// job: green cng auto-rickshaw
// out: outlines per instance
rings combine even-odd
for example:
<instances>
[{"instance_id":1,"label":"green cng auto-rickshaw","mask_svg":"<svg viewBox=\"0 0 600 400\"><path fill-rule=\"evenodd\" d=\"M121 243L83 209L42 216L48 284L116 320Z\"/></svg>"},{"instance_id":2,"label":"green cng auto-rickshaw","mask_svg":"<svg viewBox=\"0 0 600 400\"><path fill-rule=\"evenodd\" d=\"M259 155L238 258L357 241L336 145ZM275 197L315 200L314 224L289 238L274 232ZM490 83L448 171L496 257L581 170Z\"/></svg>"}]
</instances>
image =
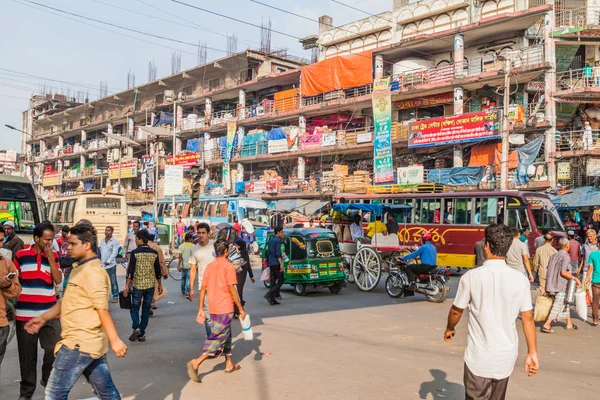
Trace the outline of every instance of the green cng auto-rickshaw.
<instances>
[{"instance_id":1,"label":"green cng auto-rickshaw","mask_svg":"<svg viewBox=\"0 0 600 400\"><path fill-rule=\"evenodd\" d=\"M285 236L282 247L284 270L284 284L292 285L296 294L302 296L308 292L323 287L328 287L331 293L339 293L345 285L345 277L341 255L336 234L330 230L317 228L295 228L283 230ZM269 242L273 236L273 231L269 231L265 246L262 252L263 268L267 267L265 262Z\"/></svg>"}]
</instances>

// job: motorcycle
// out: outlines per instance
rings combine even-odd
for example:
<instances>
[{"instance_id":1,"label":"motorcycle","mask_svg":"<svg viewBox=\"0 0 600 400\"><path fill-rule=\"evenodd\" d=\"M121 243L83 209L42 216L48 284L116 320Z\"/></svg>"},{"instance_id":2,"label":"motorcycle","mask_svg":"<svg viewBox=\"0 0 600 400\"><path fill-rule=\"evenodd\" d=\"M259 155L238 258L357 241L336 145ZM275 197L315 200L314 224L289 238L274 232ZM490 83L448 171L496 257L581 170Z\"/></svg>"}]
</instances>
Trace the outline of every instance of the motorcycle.
<instances>
[{"instance_id":1,"label":"motorcycle","mask_svg":"<svg viewBox=\"0 0 600 400\"><path fill-rule=\"evenodd\" d=\"M397 268L391 269L385 283L385 288L388 295L393 298L398 298L411 292L415 292L425 295L428 301L436 303L443 302L449 290L447 284L449 280L450 270L443 267L438 267L434 268L427 273L413 273L408 270L408 262L398 258L397 260L398 264Z\"/></svg>"}]
</instances>

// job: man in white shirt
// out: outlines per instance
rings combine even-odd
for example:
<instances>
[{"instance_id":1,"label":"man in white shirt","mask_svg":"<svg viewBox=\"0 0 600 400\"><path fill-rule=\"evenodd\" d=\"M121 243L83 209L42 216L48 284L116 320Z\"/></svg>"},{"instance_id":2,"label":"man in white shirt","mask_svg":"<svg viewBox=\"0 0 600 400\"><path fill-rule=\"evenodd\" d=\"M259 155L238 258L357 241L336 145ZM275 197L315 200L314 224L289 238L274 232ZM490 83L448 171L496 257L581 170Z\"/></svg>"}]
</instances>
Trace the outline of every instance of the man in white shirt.
<instances>
[{"instance_id":1,"label":"man in white shirt","mask_svg":"<svg viewBox=\"0 0 600 400\"><path fill-rule=\"evenodd\" d=\"M116 238L113 237L114 229L111 225L105 228L105 238L100 241L99 246L102 266L104 267L110 278L112 297L112 302L114 303L118 302L119 289L116 272L116 259L118 255L120 245Z\"/></svg>"},{"instance_id":2,"label":"man in white shirt","mask_svg":"<svg viewBox=\"0 0 600 400\"><path fill-rule=\"evenodd\" d=\"M350 231L352 240L355 241L359 240L364 238L364 230L362 224L362 220L361 216L357 214L353 217L353 222L350 226Z\"/></svg>"},{"instance_id":3,"label":"man in white shirt","mask_svg":"<svg viewBox=\"0 0 600 400\"><path fill-rule=\"evenodd\" d=\"M528 245L519 239L520 233L517 228L509 228L514 236L510 247L506 255L506 264L510 267L526 275L532 284L534 280L529 261L529 252Z\"/></svg>"},{"instance_id":4,"label":"man in white shirt","mask_svg":"<svg viewBox=\"0 0 600 400\"><path fill-rule=\"evenodd\" d=\"M521 316L528 352L525 362L525 371L531 376L537 373L539 366L537 350L535 326L533 318L531 294L528 280L522 273L506 265L505 258L512 243L513 233L506 225L494 224L485 228L485 248L487 259L481 267L469 271L461 278L454 303L449 313L447 327L443 337L446 342L451 343L456 332L455 327L460 320L465 309L469 307L468 339L465 355L464 380L466 399L489 400L500 400L505 398L508 382L518 355L518 336L516 328L517 316Z\"/></svg>"},{"instance_id":5,"label":"man in white shirt","mask_svg":"<svg viewBox=\"0 0 600 400\"><path fill-rule=\"evenodd\" d=\"M210 226L205 223L200 223L197 228L197 235L199 240L189 259L190 271L190 284L189 299L191 302L194 297L194 286L196 279L196 275L198 278L198 291L201 291L204 272L207 265L215 260L215 255L214 246L209 242ZM206 318L204 323L207 337L209 336L211 331L209 314L208 309L208 303L205 297L204 305Z\"/></svg>"}]
</instances>

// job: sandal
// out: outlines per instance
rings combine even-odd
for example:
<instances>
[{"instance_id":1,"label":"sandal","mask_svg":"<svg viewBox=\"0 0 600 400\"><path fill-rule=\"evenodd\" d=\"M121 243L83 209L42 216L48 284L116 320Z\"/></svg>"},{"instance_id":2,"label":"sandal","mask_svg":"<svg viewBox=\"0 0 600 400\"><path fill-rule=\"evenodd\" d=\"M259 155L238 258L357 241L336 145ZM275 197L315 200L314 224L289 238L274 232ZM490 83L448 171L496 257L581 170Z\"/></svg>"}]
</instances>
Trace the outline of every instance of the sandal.
<instances>
[{"instance_id":1,"label":"sandal","mask_svg":"<svg viewBox=\"0 0 600 400\"><path fill-rule=\"evenodd\" d=\"M573 323L571 327L565 326L565 330L578 330L578 326L574 324Z\"/></svg>"},{"instance_id":2,"label":"sandal","mask_svg":"<svg viewBox=\"0 0 600 400\"><path fill-rule=\"evenodd\" d=\"M240 365L234 365L234 367L233 368L229 370L225 369L224 372L227 373L232 373L242 368L241 367Z\"/></svg>"},{"instance_id":3,"label":"sandal","mask_svg":"<svg viewBox=\"0 0 600 400\"><path fill-rule=\"evenodd\" d=\"M547 329L543 327L540 330L540 332L545 333L552 333L556 332L554 330L550 328L551 329Z\"/></svg>"},{"instance_id":4,"label":"sandal","mask_svg":"<svg viewBox=\"0 0 600 400\"><path fill-rule=\"evenodd\" d=\"M201 381L198 375L198 371L197 369L193 367L192 361L189 361L186 365L189 378L194 381L200 383Z\"/></svg>"},{"instance_id":5,"label":"sandal","mask_svg":"<svg viewBox=\"0 0 600 400\"><path fill-rule=\"evenodd\" d=\"M594 322L591 324L592 326L596 327L600 325L600 321L598 322Z\"/></svg>"}]
</instances>

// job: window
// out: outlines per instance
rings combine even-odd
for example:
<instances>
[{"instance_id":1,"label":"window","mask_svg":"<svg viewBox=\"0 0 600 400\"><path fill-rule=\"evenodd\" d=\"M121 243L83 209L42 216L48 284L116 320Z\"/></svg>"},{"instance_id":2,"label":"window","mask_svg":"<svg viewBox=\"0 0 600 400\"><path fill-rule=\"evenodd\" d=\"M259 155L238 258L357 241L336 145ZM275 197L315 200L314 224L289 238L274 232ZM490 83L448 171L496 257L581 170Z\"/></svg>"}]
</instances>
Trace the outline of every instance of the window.
<instances>
[{"instance_id":1,"label":"window","mask_svg":"<svg viewBox=\"0 0 600 400\"><path fill-rule=\"evenodd\" d=\"M319 238L317 239L311 239L307 244L307 255L309 259L314 258L326 258L339 257L341 253L340 253L338 244L336 239L330 238Z\"/></svg>"},{"instance_id":2,"label":"window","mask_svg":"<svg viewBox=\"0 0 600 400\"><path fill-rule=\"evenodd\" d=\"M439 224L441 219L441 201L438 199L415 199L415 212L418 213L420 209L420 215L419 222L423 224ZM414 222L418 223L418 221Z\"/></svg>"},{"instance_id":3,"label":"window","mask_svg":"<svg viewBox=\"0 0 600 400\"><path fill-rule=\"evenodd\" d=\"M63 223L66 223L67 221L67 207L70 202L68 201L63 201L61 205L60 211L61 219L61 220L57 222Z\"/></svg>"},{"instance_id":4,"label":"window","mask_svg":"<svg viewBox=\"0 0 600 400\"><path fill-rule=\"evenodd\" d=\"M65 215L66 220L65 222L69 223L73 223L74 213L74 211L76 203L77 200L69 200L68 203L66 217Z\"/></svg>"},{"instance_id":5,"label":"window","mask_svg":"<svg viewBox=\"0 0 600 400\"><path fill-rule=\"evenodd\" d=\"M491 197L489 198L477 198L476 201L475 213L474 222L475 225L485 225L497 223L499 222L499 199L495 197Z\"/></svg>"},{"instance_id":6,"label":"window","mask_svg":"<svg viewBox=\"0 0 600 400\"><path fill-rule=\"evenodd\" d=\"M447 199L445 202L446 211L444 215L444 224L471 224L471 198L456 198L454 199Z\"/></svg>"},{"instance_id":7,"label":"window","mask_svg":"<svg viewBox=\"0 0 600 400\"><path fill-rule=\"evenodd\" d=\"M208 216L210 217L214 217L216 216L217 208L217 203L215 202L210 202L208 205Z\"/></svg>"},{"instance_id":8,"label":"window","mask_svg":"<svg viewBox=\"0 0 600 400\"><path fill-rule=\"evenodd\" d=\"M528 221L526 208L509 208L507 214L507 221L506 225L510 227L515 227L519 229L519 230L531 227Z\"/></svg>"},{"instance_id":9,"label":"window","mask_svg":"<svg viewBox=\"0 0 600 400\"><path fill-rule=\"evenodd\" d=\"M214 90L220 87L221 86L220 79L218 78L214 79L212 79L208 81L209 90Z\"/></svg>"},{"instance_id":10,"label":"window","mask_svg":"<svg viewBox=\"0 0 600 400\"><path fill-rule=\"evenodd\" d=\"M184 203L183 206L181 213L181 215L183 218L187 218L189 217L190 209L190 204L188 203Z\"/></svg>"},{"instance_id":11,"label":"window","mask_svg":"<svg viewBox=\"0 0 600 400\"><path fill-rule=\"evenodd\" d=\"M228 202L226 201L220 201L218 204L218 216L221 217L227 217L228 206Z\"/></svg>"},{"instance_id":12,"label":"window","mask_svg":"<svg viewBox=\"0 0 600 400\"><path fill-rule=\"evenodd\" d=\"M198 206L197 207L197 216L199 217L203 217L204 215L206 204L206 202L199 202Z\"/></svg>"},{"instance_id":13,"label":"window","mask_svg":"<svg viewBox=\"0 0 600 400\"><path fill-rule=\"evenodd\" d=\"M89 209L121 209L121 198L93 197L88 197L86 200L86 207Z\"/></svg>"},{"instance_id":14,"label":"window","mask_svg":"<svg viewBox=\"0 0 600 400\"><path fill-rule=\"evenodd\" d=\"M304 239L300 237L291 237L291 261L297 261L306 260L307 256L307 252L306 243Z\"/></svg>"}]
</instances>

